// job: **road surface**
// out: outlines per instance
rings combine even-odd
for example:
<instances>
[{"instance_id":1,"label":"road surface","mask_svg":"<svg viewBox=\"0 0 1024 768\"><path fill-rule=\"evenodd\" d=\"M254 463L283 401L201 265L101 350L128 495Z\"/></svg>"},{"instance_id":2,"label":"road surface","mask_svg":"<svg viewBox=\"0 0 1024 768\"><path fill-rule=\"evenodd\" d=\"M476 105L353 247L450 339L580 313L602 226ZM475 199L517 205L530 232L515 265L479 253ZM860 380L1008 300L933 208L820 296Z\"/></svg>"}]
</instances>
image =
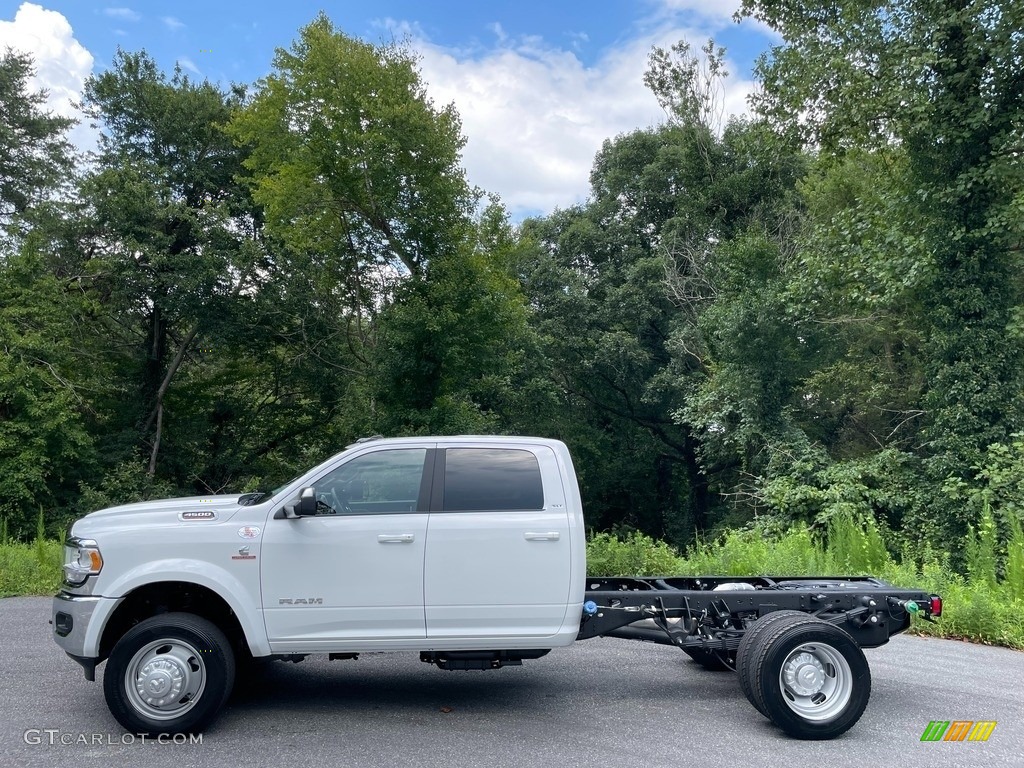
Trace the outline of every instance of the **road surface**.
<instances>
[{"instance_id":1,"label":"road surface","mask_svg":"<svg viewBox=\"0 0 1024 768\"><path fill-rule=\"evenodd\" d=\"M158 743L125 733L105 708L99 667L96 683L86 682L78 665L66 658L50 637L50 598L0 599L0 766L15 766L256 768L260 766L442 767L485 766L528 768L659 768L663 766L883 766L889 768L934 768L938 766L1024 766L1024 653L952 641L899 637L883 648L866 651L873 673L872 698L862 719L846 735L830 742L801 742L786 737L747 702L733 674L706 672L675 648L611 639L590 639L521 666L483 672L448 672L420 662L414 653L368 655L356 661L330 661L315 656L298 665L274 661L244 694L237 691L217 723L204 733L201 744ZM987 720L999 722L985 743L927 743L919 740L930 720Z\"/></svg>"}]
</instances>

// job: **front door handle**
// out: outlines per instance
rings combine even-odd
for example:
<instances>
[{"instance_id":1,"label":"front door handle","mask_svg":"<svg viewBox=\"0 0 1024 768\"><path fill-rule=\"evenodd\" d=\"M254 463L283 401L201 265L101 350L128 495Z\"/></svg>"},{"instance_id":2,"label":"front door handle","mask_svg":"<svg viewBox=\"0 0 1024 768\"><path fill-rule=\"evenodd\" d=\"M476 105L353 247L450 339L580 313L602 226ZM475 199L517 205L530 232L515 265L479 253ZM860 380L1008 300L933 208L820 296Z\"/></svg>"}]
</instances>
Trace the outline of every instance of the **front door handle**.
<instances>
[{"instance_id":1,"label":"front door handle","mask_svg":"<svg viewBox=\"0 0 1024 768\"><path fill-rule=\"evenodd\" d=\"M528 532L524 533L524 538L529 541L557 541L560 537L560 533L557 531L550 531L548 532Z\"/></svg>"},{"instance_id":2,"label":"front door handle","mask_svg":"<svg viewBox=\"0 0 1024 768\"><path fill-rule=\"evenodd\" d=\"M414 534L382 534L377 537L378 543L410 543L414 541Z\"/></svg>"}]
</instances>

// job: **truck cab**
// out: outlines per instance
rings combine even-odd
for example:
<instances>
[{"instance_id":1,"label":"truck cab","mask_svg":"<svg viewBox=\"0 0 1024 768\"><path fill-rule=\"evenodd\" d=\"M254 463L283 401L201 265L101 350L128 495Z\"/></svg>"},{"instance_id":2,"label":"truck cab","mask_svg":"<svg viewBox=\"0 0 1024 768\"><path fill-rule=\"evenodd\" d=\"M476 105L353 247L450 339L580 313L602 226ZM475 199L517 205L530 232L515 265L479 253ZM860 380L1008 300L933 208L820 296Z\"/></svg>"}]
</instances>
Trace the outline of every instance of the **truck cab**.
<instances>
[{"instance_id":1,"label":"truck cab","mask_svg":"<svg viewBox=\"0 0 1024 768\"><path fill-rule=\"evenodd\" d=\"M109 706L124 726L136 731L194 729L207 723L228 694L208 690L215 683L229 692L236 664L250 658L328 653L342 657L368 651L416 650L439 665L516 663L577 639L585 589L585 542L580 495L568 450L560 441L535 438L455 437L363 440L272 492L142 502L94 512L74 524L65 550L65 585L53 601L55 641L93 677L95 665L109 658L104 684Z\"/></svg>"}]
</instances>

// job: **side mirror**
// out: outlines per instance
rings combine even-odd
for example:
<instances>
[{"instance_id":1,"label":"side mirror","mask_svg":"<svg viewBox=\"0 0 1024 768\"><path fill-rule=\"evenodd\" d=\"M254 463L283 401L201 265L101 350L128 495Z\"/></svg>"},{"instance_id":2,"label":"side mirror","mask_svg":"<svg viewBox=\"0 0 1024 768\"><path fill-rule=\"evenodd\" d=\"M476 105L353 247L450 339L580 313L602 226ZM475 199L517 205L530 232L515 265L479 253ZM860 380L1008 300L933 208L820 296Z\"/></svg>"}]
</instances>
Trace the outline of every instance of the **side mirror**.
<instances>
[{"instance_id":1,"label":"side mirror","mask_svg":"<svg viewBox=\"0 0 1024 768\"><path fill-rule=\"evenodd\" d=\"M297 504L295 510L298 516L315 516L317 512L317 504L314 487L307 487L302 490Z\"/></svg>"}]
</instances>

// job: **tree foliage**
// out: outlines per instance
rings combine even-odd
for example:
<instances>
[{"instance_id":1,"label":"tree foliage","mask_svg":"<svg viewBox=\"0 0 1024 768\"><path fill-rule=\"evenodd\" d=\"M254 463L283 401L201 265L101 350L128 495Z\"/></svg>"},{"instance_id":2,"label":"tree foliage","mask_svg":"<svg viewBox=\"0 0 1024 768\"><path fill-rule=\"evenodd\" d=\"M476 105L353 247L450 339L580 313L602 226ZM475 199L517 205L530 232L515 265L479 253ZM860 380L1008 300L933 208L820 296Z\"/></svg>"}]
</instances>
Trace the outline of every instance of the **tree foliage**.
<instances>
[{"instance_id":1,"label":"tree foliage","mask_svg":"<svg viewBox=\"0 0 1024 768\"><path fill-rule=\"evenodd\" d=\"M458 163L463 142L459 120L452 105L436 110L428 99L411 54L399 46L376 47L337 32L324 14L304 28L288 52L279 48L274 59L274 72L262 82L251 105L232 121L231 134L254 148L246 164L255 177L255 198L265 209L269 228L295 250L338 259L342 285L346 278L357 283L366 267L401 267L418 274L430 259L448 250L475 202Z\"/></svg>"},{"instance_id":2,"label":"tree foliage","mask_svg":"<svg viewBox=\"0 0 1024 768\"><path fill-rule=\"evenodd\" d=\"M802 2L747 0L743 10L778 30L787 41L760 62L764 86L758 105L780 130L795 133L820 150L823 163L854 164L866 162L874 168L874 191L852 200L830 223L842 251L811 256L819 262L829 258L854 276L850 287L869 289L854 301L875 298L902 303L899 316L884 319L884 336L897 329L896 353L911 350L912 387L923 390L913 407L892 409L899 414L920 415L918 444L933 486L951 477L967 478L989 444L1003 442L1021 426L1022 351L1020 340L1008 334L1021 301L1022 172L1019 158L1024 100L1020 31L1024 18L1020 4L990 0L968 3L939 0L898 0L880 3L841 2L822 7ZM950 535L963 534L969 516L947 503L935 520L934 510L917 522Z\"/></svg>"},{"instance_id":3,"label":"tree foliage","mask_svg":"<svg viewBox=\"0 0 1024 768\"><path fill-rule=\"evenodd\" d=\"M413 52L401 45L374 46L344 34L322 13L275 55L272 73L251 88L196 82L177 69L166 75L148 54L123 52L86 84L85 106L103 133L93 163L74 172L64 135L68 122L42 112L42 96L25 88L32 62L11 52L0 62L0 212L7 235L0 267L0 512L15 535L30 536L41 505L51 532L68 516L122 501L164 494L271 488L362 435L535 433L564 439L573 451L590 527L642 542L651 534L677 545L758 519L749 536L799 522L836 541L851 569L875 568L883 541L938 541L950 549L952 564L996 583L1021 583L1022 283L1022 10L1012 2L931 0L819 5L801 0L748 0L743 11L779 31L781 42L758 66L761 83L750 118L721 120L725 53L712 42L653 49L643 81L666 111L663 123L608 139L594 159L586 202L513 225L501 203L467 184L459 156L466 141L455 108L431 103Z\"/></svg>"},{"instance_id":4,"label":"tree foliage","mask_svg":"<svg viewBox=\"0 0 1024 768\"><path fill-rule=\"evenodd\" d=\"M45 111L46 91L30 92L28 82L34 73L31 57L7 48L0 59L0 226L8 238L25 233L26 218L61 189L72 163L71 148L65 134L74 121Z\"/></svg>"}]
</instances>

